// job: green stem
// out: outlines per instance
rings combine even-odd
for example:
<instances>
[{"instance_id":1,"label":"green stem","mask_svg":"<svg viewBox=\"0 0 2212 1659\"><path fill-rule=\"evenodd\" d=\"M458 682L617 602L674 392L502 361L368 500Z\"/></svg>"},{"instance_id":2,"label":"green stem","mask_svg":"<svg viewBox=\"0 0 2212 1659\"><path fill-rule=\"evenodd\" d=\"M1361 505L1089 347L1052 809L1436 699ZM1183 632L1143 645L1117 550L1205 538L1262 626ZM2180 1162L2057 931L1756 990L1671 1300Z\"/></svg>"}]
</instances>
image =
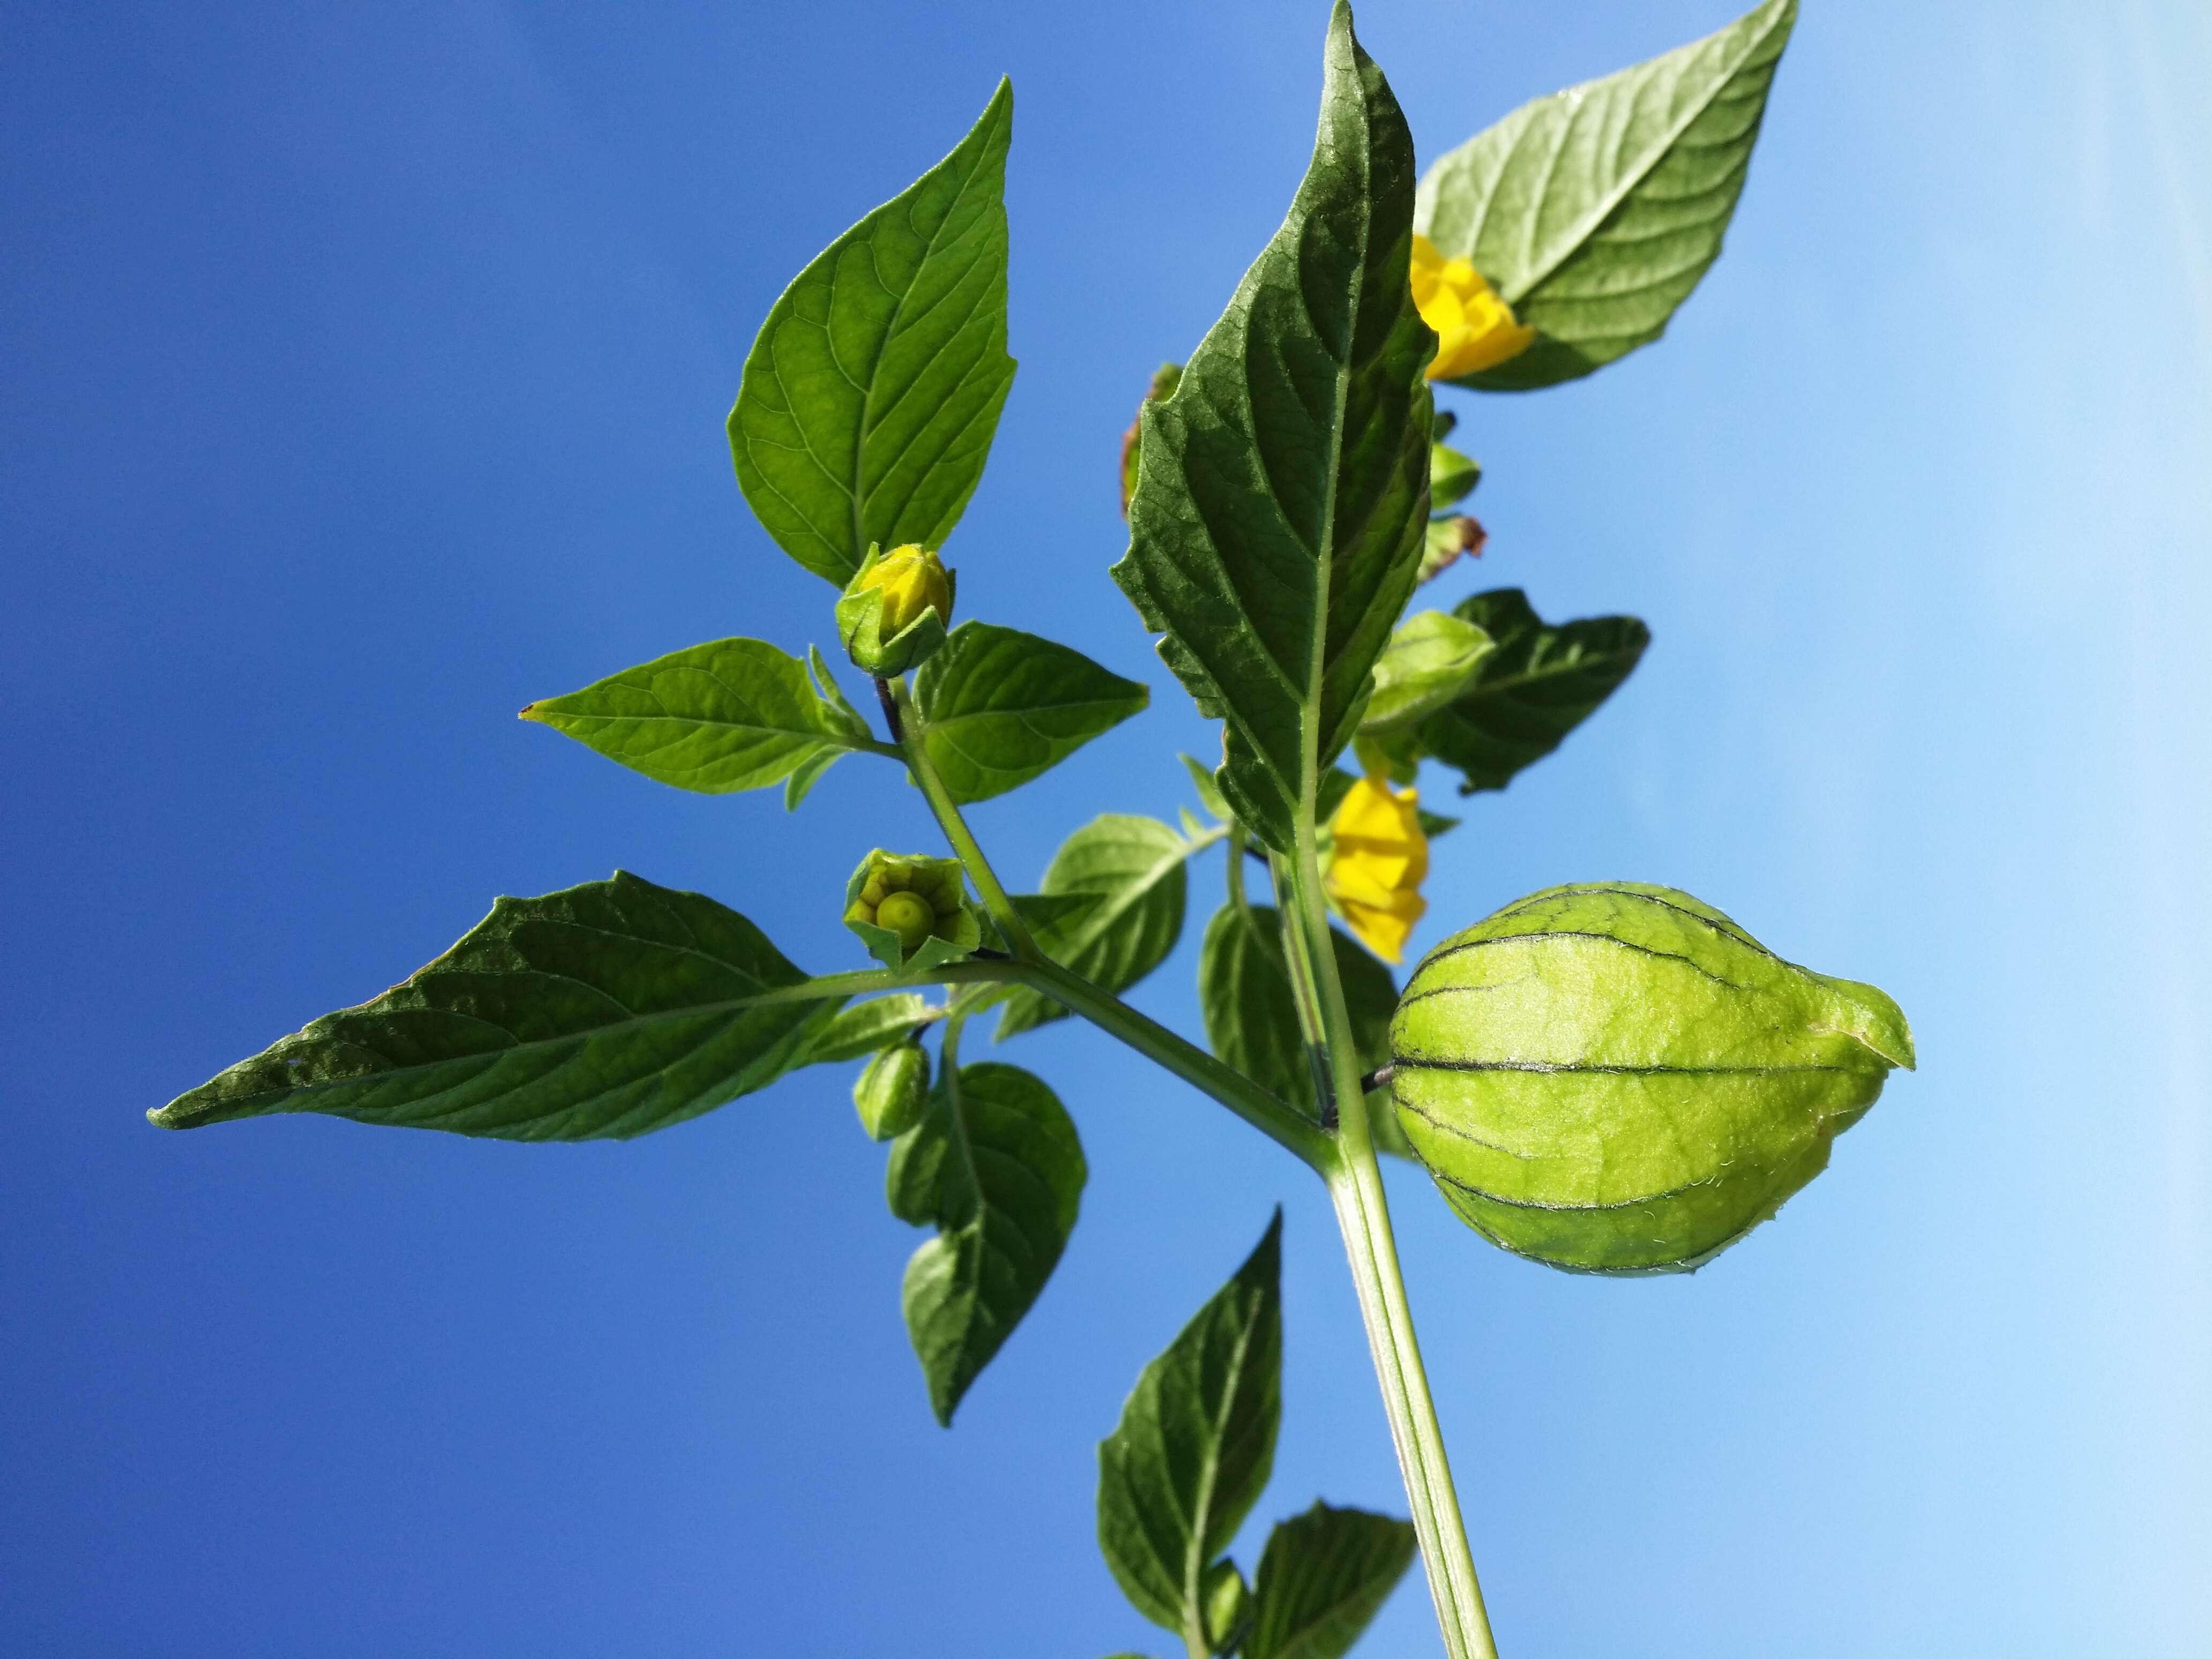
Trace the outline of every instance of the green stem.
<instances>
[{"instance_id":1,"label":"green stem","mask_svg":"<svg viewBox=\"0 0 2212 1659\"><path fill-rule=\"evenodd\" d=\"M1015 978L1070 1009L1210 1096L1281 1145L1328 1179L1333 1179L1339 1158L1331 1137L1302 1114L1239 1072L1079 975L1046 959L1018 964Z\"/></svg>"},{"instance_id":2,"label":"green stem","mask_svg":"<svg viewBox=\"0 0 2212 1659\"><path fill-rule=\"evenodd\" d=\"M1408 1304L1360 1083L1362 1068L1336 967L1311 828L1302 826L1286 902L1296 900L1307 968L1328 1048L1337 1113L1334 1166L1325 1172L1346 1248L1445 1645L1449 1659L1496 1659L1496 1653Z\"/></svg>"},{"instance_id":3,"label":"green stem","mask_svg":"<svg viewBox=\"0 0 2212 1659\"><path fill-rule=\"evenodd\" d=\"M968 871L986 908L1015 957L1026 963L1042 962L1044 957L960 813L958 806L927 754L924 725L903 678L878 684L887 690L890 706L897 713L895 726L910 772L929 805L946 839Z\"/></svg>"}]
</instances>

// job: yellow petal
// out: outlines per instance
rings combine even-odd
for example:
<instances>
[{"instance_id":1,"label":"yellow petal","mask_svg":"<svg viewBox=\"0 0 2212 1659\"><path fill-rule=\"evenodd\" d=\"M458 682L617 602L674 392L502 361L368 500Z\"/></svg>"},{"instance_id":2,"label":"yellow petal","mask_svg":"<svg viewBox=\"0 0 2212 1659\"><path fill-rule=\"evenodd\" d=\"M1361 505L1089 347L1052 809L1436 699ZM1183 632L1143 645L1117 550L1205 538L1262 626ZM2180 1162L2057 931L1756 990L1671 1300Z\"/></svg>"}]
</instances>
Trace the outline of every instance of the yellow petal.
<instances>
[{"instance_id":1,"label":"yellow petal","mask_svg":"<svg viewBox=\"0 0 2212 1659\"><path fill-rule=\"evenodd\" d=\"M1425 236L1414 236L1410 283L1418 311L1439 337L1438 351L1425 373L1431 380L1459 379L1492 368L1524 350L1535 338L1534 328L1518 325L1510 307L1498 295L1467 258L1445 258Z\"/></svg>"}]
</instances>

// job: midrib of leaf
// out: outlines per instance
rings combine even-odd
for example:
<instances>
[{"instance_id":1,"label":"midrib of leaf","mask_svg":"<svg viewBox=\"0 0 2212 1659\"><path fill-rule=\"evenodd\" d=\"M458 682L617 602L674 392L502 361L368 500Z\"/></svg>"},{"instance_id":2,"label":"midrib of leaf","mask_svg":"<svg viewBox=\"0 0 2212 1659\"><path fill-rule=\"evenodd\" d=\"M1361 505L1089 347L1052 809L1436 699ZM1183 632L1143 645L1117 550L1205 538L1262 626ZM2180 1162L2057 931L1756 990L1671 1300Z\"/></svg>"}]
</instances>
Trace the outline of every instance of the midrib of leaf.
<instances>
[{"instance_id":1,"label":"midrib of leaf","mask_svg":"<svg viewBox=\"0 0 2212 1659\"><path fill-rule=\"evenodd\" d=\"M1229 1419L1234 1409L1254 1327L1246 1325L1234 1346L1229 1379L1203 1461L1184 1564L1186 1638L1195 1652L1205 1652L1207 1646L1200 1589L1207 1551L1206 1531L1218 1474L1220 1450L1227 1437Z\"/></svg>"},{"instance_id":2,"label":"midrib of leaf","mask_svg":"<svg viewBox=\"0 0 2212 1659\"><path fill-rule=\"evenodd\" d=\"M1670 155L1680 137L1726 92L1741 64L1771 34L1774 25L1771 20L1766 29L1746 42L1744 50L1716 80L1710 92L1668 131L1664 142L1648 147L1645 163L1627 176L1577 224L1571 234L1559 238L1560 251L1547 264L1501 293L1508 305L1516 306L1586 245L1589 238L1649 174ZM1537 199L1547 194L1575 118L1582 108L1579 100L1547 164L1545 185ZM1496 193L1486 201L1468 245L1479 246Z\"/></svg>"},{"instance_id":3,"label":"midrib of leaf","mask_svg":"<svg viewBox=\"0 0 2212 1659\"><path fill-rule=\"evenodd\" d=\"M983 1218L988 1204L982 1185L965 1115L958 1066L947 1066L945 1078L953 1139L974 1197L974 1212L958 1225L975 1224L980 1239L984 1236Z\"/></svg>"},{"instance_id":4,"label":"midrib of leaf","mask_svg":"<svg viewBox=\"0 0 2212 1659\"><path fill-rule=\"evenodd\" d=\"M865 525L864 494L867 481L864 465L866 443L874 424L873 392L884 356L900 328L915 281L909 281L905 290L896 297L892 313L868 366L866 384L856 386L862 395L861 417L857 424L852 474L854 483L848 491L852 505L853 545L856 556L863 556L867 544ZM956 216L975 181L977 169L971 168L963 179L952 205L927 240L923 253L916 266L916 278L935 252L939 237ZM876 261L872 245L868 252L872 264Z\"/></svg>"}]
</instances>

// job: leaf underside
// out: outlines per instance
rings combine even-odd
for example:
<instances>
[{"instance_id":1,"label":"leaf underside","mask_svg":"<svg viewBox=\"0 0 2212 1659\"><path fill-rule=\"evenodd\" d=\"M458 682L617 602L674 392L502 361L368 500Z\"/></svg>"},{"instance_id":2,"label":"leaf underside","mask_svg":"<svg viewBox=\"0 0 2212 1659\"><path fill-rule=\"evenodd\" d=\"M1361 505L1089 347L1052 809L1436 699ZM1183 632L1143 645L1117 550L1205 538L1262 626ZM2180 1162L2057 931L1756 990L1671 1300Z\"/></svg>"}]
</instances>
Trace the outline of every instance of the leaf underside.
<instances>
[{"instance_id":1,"label":"leaf underside","mask_svg":"<svg viewBox=\"0 0 2212 1659\"><path fill-rule=\"evenodd\" d=\"M1142 468L1130 509L1131 547L1112 573L1151 630L1164 635L1160 653L1205 714L1226 721L1221 789L1259 838L1287 854L1310 807L1316 772L1350 740L1368 692L1370 669L1410 593L1425 540L1431 406L1424 371L1436 342L1413 307L1409 283L1414 168L1411 134L1382 74L1354 40L1348 7L1338 4L1331 19L1316 149L1286 219L1188 363L1174 396L1142 410Z\"/></svg>"},{"instance_id":2,"label":"leaf underside","mask_svg":"<svg viewBox=\"0 0 2212 1659\"><path fill-rule=\"evenodd\" d=\"M1173 949L1183 927L1187 890L1186 862L1200 846L1161 822L1141 815L1109 814L1075 831L1056 853L1041 883L1044 896L1086 896L1094 902L1063 914L1036 931L1038 944L1052 959L1111 993L1122 993L1156 969ZM1067 1015L1063 1006L1024 988L1008 994L995 1035L999 1042Z\"/></svg>"},{"instance_id":3,"label":"leaf underside","mask_svg":"<svg viewBox=\"0 0 2212 1659\"><path fill-rule=\"evenodd\" d=\"M1205 1569L1227 1546L1267 1482L1279 1425L1281 1345L1279 1212L1249 1259L1141 1374L1114 1433L1100 1444L1099 1534L1102 1550L1123 1592L1146 1618L1179 1633L1203 1628L1200 1585Z\"/></svg>"},{"instance_id":4,"label":"leaf underside","mask_svg":"<svg viewBox=\"0 0 2212 1659\"><path fill-rule=\"evenodd\" d=\"M1263 1553L1255 1582L1254 1623L1239 1651L1243 1659L1338 1659L1350 1650L1411 1565L1418 1542L1413 1523L1379 1514L1317 1502L1308 1511L1274 1527Z\"/></svg>"},{"instance_id":5,"label":"leaf underside","mask_svg":"<svg viewBox=\"0 0 2212 1659\"><path fill-rule=\"evenodd\" d=\"M807 981L746 918L697 893L665 889L619 871L613 878L534 898L500 897L487 919L406 981L359 1006L325 1016L149 1115L160 1127L181 1127L274 1113L316 1112L373 1123L529 1141L627 1138L669 1126L765 1086L802 1059L843 999L760 1001L762 994Z\"/></svg>"},{"instance_id":6,"label":"leaf underside","mask_svg":"<svg viewBox=\"0 0 2212 1659\"><path fill-rule=\"evenodd\" d=\"M575 692L530 704L521 717L543 723L659 781L704 793L760 788L793 776L805 779L793 790L799 797L827 765L867 732L854 715L817 693L802 663L766 641L735 637L690 647L617 673Z\"/></svg>"},{"instance_id":7,"label":"leaf underside","mask_svg":"<svg viewBox=\"0 0 2212 1659\"><path fill-rule=\"evenodd\" d=\"M776 542L801 566L842 587L859 568L869 545L941 548L979 483L1016 365L1006 349L1008 237L1002 191L1013 107L1010 84L1003 79L978 122L951 154L899 196L867 215L807 265L775 304L748 356L727 427L737 476L748 502Z\"/></svg>"},{"instance_id":8,"label":"leaf underside","mask_svg":"<svg viewBox=\"0 0 2212 1659\"><path fill-rule=\"evenodd\" d=\"M902 1304L939 1423L948 1425L962 1397L1037 1297L1058 1261L1076 1220L1087 1168L1074 1126L1052 1090L1033 1074L1015 1066L984 1062L940 1078L921 1121L895 1141L886 1179L889 1206L900 1218L939 1230L911 1257L904 1279Z\"/></svg>"},{"instance_id":9,"label":"leaf underside","mask_svg":"<svg viewBox=\"0 0 2212 1659\"><path fill-rule=\"evenodd\" d=\"M1150 690L1141 684L1114 674L1079 652L1024 632L972 621L955 629L942 648L922 665L916 678L915 699L922 717L927 752L956 799L964 804L992 798L1035 779L1087 742L1147 707Z\"/></svg>"},{"instance_id":10,"label":"leaf underside","mask_svg":"<svg viewBox=\"0 0 2212 1659\"><path fill-rule=\"evenodd\" d=\"M1447 257L1467 257L1540 337L1527 351L1456 384L1494 392L1533 389L1580 377L1656 338L1718 254L1747 171L1771 83L1796 19L1796 0L1770 0L1717 33L1615 75L1532 101L1437 161L1420 183L1416 224Z\"/></svg>"},{"instance_id":11,"label":"leaf underside","mask_svg":"<svg viewBox=\"0 0 2212 1659\"><path fill-rule=\"evenodd\" d=\"M1596 710L1635 668L1650 641L1649 629L1639 619L1626 617L1595 617L1554 625L1543 623L1518 589L1502 589L1470 596L1453 613L1486 629L1497 647L1478 664L1467 690L1418 726L1420 745L1426 752L1465 774L1461 793L1503 789L1519 771L1553 751L1570 732Z\"/></svg>"}]
</instances>

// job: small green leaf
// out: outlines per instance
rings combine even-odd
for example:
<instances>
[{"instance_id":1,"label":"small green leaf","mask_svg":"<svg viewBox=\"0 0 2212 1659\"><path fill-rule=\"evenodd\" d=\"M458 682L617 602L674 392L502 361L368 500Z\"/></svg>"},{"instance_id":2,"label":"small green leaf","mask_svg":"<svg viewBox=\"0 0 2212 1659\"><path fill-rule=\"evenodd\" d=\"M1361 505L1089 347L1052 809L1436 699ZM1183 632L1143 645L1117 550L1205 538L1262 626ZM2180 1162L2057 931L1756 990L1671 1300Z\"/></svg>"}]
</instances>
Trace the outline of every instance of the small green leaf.
<instances>
[{"instance_id":1,"label":"small green leaf","mask_svg":"<svg viewBox=\"0 0 2212 1659\"><path fill-rule=\"evenodd\" d=\"M1060 847L1042 877L1043 895L1086 898L1090 902L1054 917L1036 929L1038 944L1052 959L1109 992L1119 994L1142 980L1171 952L1183 926L1187 888L1186 863L1192 855L1221 838L1221 831L1188 839L1159 821L1139 815L1109 814L1075 831ZM1066 1015L1063 1006L1024 988L1008 994L995 1036L998 1042Z\"/></svg>"},{"instance_id":2,"label":"small green leaf","mask_svg":"<svg viewBox=\"0 0 2212 1659\"><path fill-rule=\"evenodd\" d=\"M940 550L979 483L1016 365L1005 349L1008 240L1002 190L1013 106L1010 83L1002 80L981 118L952 152L901 195L867 215L806 266L775 304L749 355L727 427L738 482L757 517L781 547L803 567L842 588L872 544Z\"/></svg>"},{"instance_id":3,"label":"small green leaf","mask_svg":"<svg viewBox=\"0 0 2212 1659\"><path fill-rule=\"evenodd\" d=\"M1421 722L1417 731L1422 749L1465 774L1461 793L1504 788L1516 773L1553 750L1568 733L1596 709L1633 670L1650 641L1649 629L1633 617L1605 617L1554 625L1543 623L1518 589L1503 589L1471 596L1453 614L1486 630L1497 647L1479 663L1471 684L1456 699Z\"/></svg>"},{"instance_id":4,"label":"small green leaf","mask_svg":"<svg viewBox=\"0 0 2212 1659\"><path fill-rule=\"evenodd\" d=\"M856 734L844 711L817 694L802 664L770 643L735 637L689 647L617 673L575 692L531 703L520 717L544 724L664 784L703 793L725 793L764 787L805 772L807 783L792 786L799 794L838 754L866 739L865 730Z\"/></svg>"},{"instance_id":5,"label":"small green leaf","mask_svg":"<svg viewBox=\"0 0 2212 1659\"><path fill-rule=\"evenodd\" d=\"M855 739L868 740L874 737L870 726L846 696L823 653L816 646L809 645L807 657L810 673L821 697L838 720Z\"/></svg>"},{"instance_id":6,"label":"small green leaf","mask_svg":"<svg viewBox=\"0 0 2212 1659\"><path fill-rule=\"evenodd\" d=\"M921 666L915 688L928 755L957 800L965 803L992 798L1036 778L1090 740L1147 707L1148 688L1112 673L1076 651L1025 633L971 620L955 629L941 651Z\"/></svg>"},{"instance_id":7,"label":"small green leaf","mask_svg":"<svg viewBox=\"0 0 2212 1659\"><path fill-rule=\"evenodd\" d=\"M1415 1555L1417 1539L1413 1523L1379 1514L1316 1502L1310 1510L1273 1528L1255 1581L1254 1623L1241 1650L1243 1659L1339 1659L1350 1650L1405 1573Z\"/></svg>"},{"instance_id":8,"label":"small green leaf","mask_svg":"<svg viewBox=\"0 0 2212 1659\"><path fill-rule=\"evenodd\" d=\"M1437 161L1421 182L1415 223L1447 258L1467 257L1539 337L1526 351L1457 383L1485 390L1528 390L1577 378L1656 338L1718 254L1750 163L1770 85L1796 16L1796 0L1769 0L1717 33L1614 75L1529 103Z\"/></svg>"},{"instance_id":9,"label":"small green leaf","mask_svg":"<svg viewBox=\"0 0 2212 1659\"><path fill-rule=\"evenodd\" d=\"M1400 625L1374 665L1375 689L1360 728L1363 735L1411 725L1454 699L1473 679L1482 659L1494 649L1494 642L1483 629L1461 617L1430 611L1416 613Z\"/></svg>"},{"instance_id":10,"label":"small green leaf","mask_svg":"<svg viewBox=\"0 0 2212 1659\"><path fill-rule=\"evenodd\" d=\"M1409 280L1414 162L1411 136L1383 76L1354 40L1350 9L1340 1L1330 21L1317 146L1286 219L1188 362L1174 396L1142 410L1142 464L1130 510L1131 547L1112 572L1203 714L1226 720L1221 791L1254 835L1279 852L1289 853L1312 805L1316 775L1350 741L1369 692L1369 672L1411 592L1425 540L1431 404L1424 370L1436 342L1413 306Z\"/></svg>"},{"instance_id":11,"label":"small green leaf","mask_svg":"<svg viewBox=\"0 0 2212 1659\"><path fill-rule=\"evenodd\" d=\"M764 1086L806 1057L843 998L788 995L809 981L746 918L697 893L670 890L620 872L611 878L533 898L500 897L487 919L408 981L361 1006L326 1016L151 1114L155 1125L179 1128L272 1113L318 1112L361 1121L527 1141L627 1138L677 1123Z\"/></svg>"},{"instance_id":12,"label":"small green leaf","mask_svg":"<svg viewBox=\"0 0 2212 1659\"><path fill-rule=\"evenodd\" d=\"M1206 1574L1257 1499L1269 1475L1280 1421L1279 1209L1249 1258L1140 1376L1114 1433L1099 1445L1098 1526L1102 1551L1124 1592L1144 1617L1205 1644Z\"/></svg>"},{"instance_id":13,"label":"small green leaf","mask_svg":"<svg viewBox=\"0 0 2212 1659\"><path fill-rule=\"evenodd\" d=\"M923 1028L943 1012L921 994L896 993L843 1008L821 1026L804 1055L804 1063L810 1065L845 1061L874 1053Z\"/></svg>"},{"instance_id":14,"label":"small green leaf","mask_svg":"<svg viewBox=\"0 0 2212 1659\"><path fill-rule=\"evenodd\" d=\"M846 751L836 748L824 747L805 759L785 779L784 805L787 811L796 811L823 774Z\"/></svg>"},{"instance_id":15,"label":"small green leaf","mask_svg":"<svg viewBox=\"0 0 2212 1659\"><path fill-rule=\"evenodd\" d=\"M1472 493L1480 482L1481 466L1474 459L1439 441L1431 445L1430 472L1431 507L1432 518L1444 516L1449 510Z\"/></svg>"},{"instance_id":16,"label":"small green leaf","mask_svg":"<svg viewBox=\"0 0 2212 1659\"><path fill-rule=\"evenodd\" d=\"M1212 771L1203 763L1188 754L1182 754L1179 757L1185 766L1202 805L1218 820L1227 822L1234 817L1220 792Z\"/></svg>"},{"instance_id":17,"label":"small green leaf","mask_svg":"<svg viewBox=\"0 0 2212 1659\"><path fill-rule=\"evenodd\" d=\"M1218 1057L1317 1121L1319 1114L1314 1075L1301 1029L1277 910L1262 905L1242 910L1224 904L1209 923L1202 946L1199 974L1202 1012L1211 1046ZM1340 931L1331 928L1336 960L1364 1069L1373 1069L1389 1057L1389 1025L1398 995L1388 968Z\"/></svg>"},{"instance_id":18,"label":"small green leaf","mask_svg":"<svg viewBox=\"0 0 2212 1659\"><path fill-rule=\"evenodd\" d=\"M1015 1066L985 1062L941 1076L921 1123L895 1141L887 1173L887 1200L894 1215L915 1224L934 1224L939 1231L916 1251L907 1268L902 1300L909 1335L923 1369L936 1418L946 1426L964 1393L1034 1303L1055 1265L1075 1222L1088 1170L1074 1127L1054 1092L1036 1077Z\"/></svg>"}]
</instances>

